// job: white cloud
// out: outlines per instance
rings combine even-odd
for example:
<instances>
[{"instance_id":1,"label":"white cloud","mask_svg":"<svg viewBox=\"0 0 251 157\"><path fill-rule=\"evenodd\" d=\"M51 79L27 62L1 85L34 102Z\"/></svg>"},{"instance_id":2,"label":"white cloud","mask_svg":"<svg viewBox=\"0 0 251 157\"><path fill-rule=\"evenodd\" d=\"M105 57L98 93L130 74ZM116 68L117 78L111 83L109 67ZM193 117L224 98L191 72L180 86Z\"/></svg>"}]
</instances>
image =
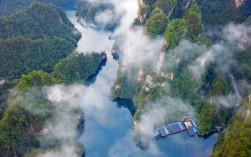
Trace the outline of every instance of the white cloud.
<instances>
[{"instance_id":1,"label":"white cloud","mask_svg":"<svg viewBox=\"0 0 251 157\"><path fill-rule=\"evenodd\" d=\"M112 16L114 16L112 11L111 10L107 10L105 11L100 13L95 17L95 21L100 24L109 24L113 22L114 22L114 17Z\"/></svg>"},{"instance_id":2,"label":"white cloud","mask_svg":"<svg viewBox=\"0 0 251 157\"><path fill-rule=\"evenodd\" d=\"M128 132L123 138L116 141L114 145L110 148L109 153L108 152L109 157L136 157L134 156L141 157L153 157L151 156L158 157L163 156L165 155L161 152L156 144L156 143L151 142L147 150L143 150L137 146L136 147L135 143L131 137L131 132Z\"/></svg>"},{"instance_id":3,"label":"white cloud","mask_svg":"<svg viewBox=\"0 0 251 157\"><path fill-rule=\"evenodd\" d=\"M38 157L78 157L78 155L74 152L76 152L75 148L71 146L65 146L62 148L59 149L61 150L53 151L47 151L43 153L41 153L35 156Z\"/></svg>"},{"instance_id":4,"label":"white cloud","mask_svg":"<svg viewBox=\"0 0 251 157\"><path fill-rule=\"evenodd\" d=\"M141 137L138 139L142 142L147 144L147 143L153 136L154 131L156 127L160 126L165 125L166 122L171 120L175 120L174 118L185 112L189 113L193 113L193 108L188 104L183 102L181 99L177 98L166 97L155 103L150 103L150 106L145 113L143 113L138 121L136 121L133 132L134 136Z\"/></svg>"}]
</instances>

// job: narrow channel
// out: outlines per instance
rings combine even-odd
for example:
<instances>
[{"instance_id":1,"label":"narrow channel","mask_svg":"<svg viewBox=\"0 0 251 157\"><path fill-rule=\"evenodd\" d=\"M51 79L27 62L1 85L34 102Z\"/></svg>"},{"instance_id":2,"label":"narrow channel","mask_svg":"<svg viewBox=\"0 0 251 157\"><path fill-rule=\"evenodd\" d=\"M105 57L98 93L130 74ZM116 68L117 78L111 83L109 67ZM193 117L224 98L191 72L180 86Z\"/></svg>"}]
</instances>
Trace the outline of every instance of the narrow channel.
<instances>
[{"instance_id":1,"label":"narrow channel","mask_svg":"<svg viewBox=\"0 0 251 157\"><path fill-rule=\"evenodd\" d=\"M81 99L84 112L85 112L85 127L83 135L80 138L80 142L85 145L85 155L88 157L133 157L150 157L154 156L159 157L165 157L169 156L172 157L176 156L183 157L209 157L213 150L214 144L218 135L215 134L207 138L191 137L185 132L157 140L153 138L149 145L149 149L142 149L137 147L131 135L132 119L131 112L124 106L126 106L124 101L122 106L117 104L110 99L111 87L113 86L116 76L118 68L118 62L113 59L110 52L111 51L113 42L108 39L111 33L92 29L93 28L84 27L77 22L77 18L75 15L75 11L67 11L67 15L70 20L82 34L82 37L78 44L77 50L80 52L93 51L106 51L107 55L107 63L98 74L94 83L86 88L84 91L79 91L85 93ZM129 101L128 105L132 105Z\"/></svg>"}]
</instances>

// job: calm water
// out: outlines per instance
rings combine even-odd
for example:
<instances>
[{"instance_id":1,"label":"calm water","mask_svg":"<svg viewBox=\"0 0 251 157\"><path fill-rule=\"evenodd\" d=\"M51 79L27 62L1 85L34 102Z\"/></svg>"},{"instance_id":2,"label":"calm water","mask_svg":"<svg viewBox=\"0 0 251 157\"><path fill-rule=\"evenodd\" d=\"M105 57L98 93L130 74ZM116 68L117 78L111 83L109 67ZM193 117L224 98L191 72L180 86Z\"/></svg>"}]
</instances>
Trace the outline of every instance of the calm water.
<instances>
[{"instance_id":1,"label":"calm water","mask_svg":"<svg viewBox=\"0 0 251 157\"><path fill-rule=\"evenodd\" d=\"M85 115L85 131L79 141L85 145L86 153L86 157L148 157L152 156L161 157L208 157L212 151L218 134L215 134L206 139L195 137L192 138L185 132L157 140L153 139L150 143L150 145L148 149L143 150L136 146L131 135L131 129L133 108L131 102L122 101L118 104L110 100L111 86L112 88L117 73L118 65L117 61L113 60L110 54L113 42L108 39L109 33L95 30L91 28L83 28L77 21L74 11L67 11L68 17L79 31L82 33L82 37L78 44L77 50L80 52L91 51L107 51L108 57L106 64L98 74L94 83L87 87L86 93L82 98L82 104Z\"/></svg>"},{"instance_id":2,"label":"calm water","mask_svg":"<svg viewBox=\"0 0 251 157\"><path fill-rule=\"evenodd\" d=\"M75 15L75 11L67 11L67 14L70 20L75 26L82 34L82 37L78 43L77 51L81 52L94 51L99 52L103 51L110 52L112 48L113 42L107 38L112 34L104 31L99 31L94 29L90 27L83 27L79 22L78 24L78 20Z\"/></svg>"}]
</instances>

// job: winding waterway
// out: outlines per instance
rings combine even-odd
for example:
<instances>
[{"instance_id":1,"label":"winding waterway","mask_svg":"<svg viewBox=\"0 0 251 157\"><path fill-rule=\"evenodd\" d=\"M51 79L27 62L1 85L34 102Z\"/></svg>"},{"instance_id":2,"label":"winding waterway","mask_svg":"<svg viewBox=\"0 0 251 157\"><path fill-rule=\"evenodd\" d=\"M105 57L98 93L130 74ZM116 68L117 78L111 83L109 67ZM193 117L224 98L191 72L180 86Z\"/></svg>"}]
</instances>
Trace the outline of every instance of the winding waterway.
<instances>
[{"instance_id":1,"label":"winding waterway","mask_svg":"<svg viewBox=\"0 0 251 157\"><path fill-rule=\"evenodd\" d=\"M113 42L108 39L111 33L102 31L98 31L91 28L81 26L77 21L77 18L74 11L67 10L67 15L70 20L82 34L82 37L78 44L77 50L80 52L93 51L106 51L108 55L106 64L98 74L94 83L86 88L84 96L81 98L82 102L82 106L85 113L85 127L84 132L80 138L79 141L85 145L85 155L88 157L151 157L153 156L160 157L209 157L213 149L217 136L217 133L207 138L189 137L187 133L185 132L167 137L159 140L152 139L148 149L142 149L136 146L131 134L132 116L131 112L127 109L132 107L130 102L127 103L123 101L124 105L117 104L110 99L111 87L113 86L116 76L118 68L118 62L113 59L110 52L111 51Z\"/></svg>"}]
</instances>

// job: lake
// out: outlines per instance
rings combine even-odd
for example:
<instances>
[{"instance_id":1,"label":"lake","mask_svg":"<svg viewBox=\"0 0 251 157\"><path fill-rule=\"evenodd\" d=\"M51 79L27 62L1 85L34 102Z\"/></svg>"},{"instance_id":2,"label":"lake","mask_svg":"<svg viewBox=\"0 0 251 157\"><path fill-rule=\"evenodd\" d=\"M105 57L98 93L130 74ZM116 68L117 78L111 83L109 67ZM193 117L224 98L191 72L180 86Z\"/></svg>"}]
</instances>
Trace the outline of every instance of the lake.
<instances>
[{"instance_id":1,"label":"lake","mask_svg":"<svg viewBox=\"0 0 251 157\"><path fill-rule=\"evenodd\" d=\"M113 42L108 37L113 33L94 29L90 27L84 27L77 22L77 18L75 15L75 11L67 10L67 15L70 20L83 35L78 44L77 51L81 52L92 51L106 51L107 55L107 61L100 71L97 75L95 80L92 84L87 86L85 90L85 95L81 98L82 102L82 107L85 113L85 125L84 132L78 140L85 145L85 155L88 157L150 157L154 156L159 157L209 157L213 150L216 139L219 134L214 134L207 138L191 137L185 132L157 140L153 138L149 143L148 149L142 149L136 145L134 140L131 135L133 107L132 102L128 100L122 100L115 102L110 99L111 89L114 83L119 65L117 61L112 58L111 53Z\"/></svg>"}]
</instances>

